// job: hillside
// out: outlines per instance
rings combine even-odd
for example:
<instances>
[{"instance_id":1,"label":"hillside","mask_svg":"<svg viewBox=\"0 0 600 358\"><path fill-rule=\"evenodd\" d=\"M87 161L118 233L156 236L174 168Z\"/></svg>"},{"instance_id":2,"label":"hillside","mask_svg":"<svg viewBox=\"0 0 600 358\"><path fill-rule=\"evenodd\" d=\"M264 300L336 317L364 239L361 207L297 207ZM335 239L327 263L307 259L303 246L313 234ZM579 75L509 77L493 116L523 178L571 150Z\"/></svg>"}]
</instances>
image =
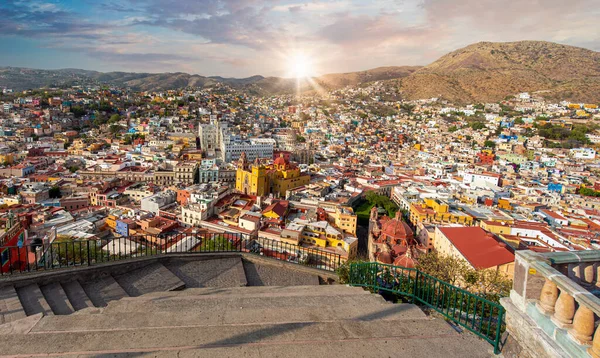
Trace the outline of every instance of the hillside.
<instances>
[{"instance_id":1,"label":"hillside","mask_svg":"<svg viewBox=\"0 0 600 358\"><path fill-rule=\"evenodd\" d=\"M147 91L174 89L188 87L209 87L221 82L256 95L267 95L292 93L298 89L309 92L317 88L331 90L378 80L398 80L403 96L409 99L440 97L456 102L485 102L503 100L506 96L525 91L538 94L552 100L566 100L588 102L600 102L600 53L582 48L539 41L522 41L509 43L480 42L452 52L425 67L413 66L391 66L356 72L329 74L302 81L286 78L256 76L241 78L208 77L183 73L141 73L113 72L105 73L73 69L55 70L42 70L8 67L0 67L0 86L19 90L43 87L78 84L109 84Z\"/></svg>"},{"instance_id":2,"label":"hillside","mask_svg":"<svg viewBox=\"0 0 600 358\"><path fill-rule=\"evenodd\" d=\"M80 84L92 85L97 84L110 84L120 86L130 87L136 90L149 91L174 89L188 87L209 87L219 83L224 83L238 89L246 89L255 94L266 95L285 93L293 93L297 87L296 79L273 77L254 76L246 78L227 78L216 76L208 77L183 73L159 73L101 72L73 69L51 70L44 70L10 67L0 67L0 87L5 87L20 90L45 87ZM383 67L365 71L347 73L331 74L313 78L310 82L316 83L323 88L329 90L371 81L394 79L405 77L420 67ZM303 91L313 90L313 86L306 80L302 80L299 88Z\"/></svg>"},{"instance_id":3,"label":"hillside","mask_svg":"<svg viewBox=\"0 0 600 358\"><path fill-rule=\"evenodd\" d=\"M346 73L328 74L315 78L315 82L325 89L333 89L348 86L353 86L361 83L384 80L403 78L410 75L421 68L420 66L392 66L388 67L381 67L365 71Z\"/></svg>"},{"instance_id":4,"label":"hillside","mask_svg":"<svg viewBox=\"0 0 600 358\"><path fill-rule=\"evenodd\" d=\"M600 53L586 49L540 41L522 41L509 43L494 43L484 42L471 45L448 54L429 65L424 67L402 80L402 90L405 96L411 99L442 97L453 101L468 102L498 101L509 95L525 91L530 92L539 92L544 97L555 100L561 99L590 102L600 102Z\"/></svg>"}]
</instances>

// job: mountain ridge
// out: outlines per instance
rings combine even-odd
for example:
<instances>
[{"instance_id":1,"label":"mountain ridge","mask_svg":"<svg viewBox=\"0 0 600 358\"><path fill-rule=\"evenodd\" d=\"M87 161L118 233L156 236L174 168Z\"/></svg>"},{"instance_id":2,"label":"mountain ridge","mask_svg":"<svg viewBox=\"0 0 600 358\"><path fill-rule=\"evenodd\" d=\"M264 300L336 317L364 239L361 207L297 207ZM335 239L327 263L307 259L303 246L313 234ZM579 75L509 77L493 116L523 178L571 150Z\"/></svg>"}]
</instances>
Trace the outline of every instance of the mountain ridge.
<instances>
[{"instance_id":1,"label":"mountain ridge","mask_svg":"<svg viewBox=\"0 0 600 358\"><path fill-rule=\"evenodd\" d=\"M326 74L298 81L296 79L256 75L243 78L198 75L181 72L141 73L117 71L113 72L102 72L76 69L42 70L13 67L0 67L0 86L21 90L61 84L93 82L128 87L136 90L155 91L188 87L210 87L221 83L259 95L287 94L297 91L332 90L374 81L397 81L399 90L405 99L418 99L439 97L455 102L474 102L499 101L510 95L522 92L540 93L548 99L600 102L600 52L578 47L543 41L519 41L515 42L478 42L453 51L425 66L384 66L362 71Z\"/></svg>"},{"instance_id":2,"label":"mountain ridge","mask_svg":"<svg viewBox=\"0 0 600 358\"><path fill-rule=\"evenodd\" d=\"M578 47L543 41L519 41L517 42L479 42L448 53L432 63L422 68L409 77L402 80L401 88L405 96L411 99L435 97L440 96L455 102L467 102L498 101L509 95L521 92L537 92L544 91L544 97L555 100L565 99L596 102L600 100L600 52Z\"/></svg>"}]
</instances>

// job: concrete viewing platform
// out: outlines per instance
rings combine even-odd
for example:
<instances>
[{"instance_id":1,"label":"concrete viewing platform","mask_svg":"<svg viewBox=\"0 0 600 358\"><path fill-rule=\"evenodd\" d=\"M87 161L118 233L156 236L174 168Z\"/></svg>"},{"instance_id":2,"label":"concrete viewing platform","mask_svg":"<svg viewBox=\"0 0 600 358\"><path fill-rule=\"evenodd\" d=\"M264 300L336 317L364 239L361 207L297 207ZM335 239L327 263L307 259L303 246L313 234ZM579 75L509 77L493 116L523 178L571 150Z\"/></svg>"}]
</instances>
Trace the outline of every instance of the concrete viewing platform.
<instances>
[{"instance_id":1,"label":"concrete viewing platform","mask_svg":"<svg viewBox=\"0 0 600 358\"><path fill-rule=\"evenodd\" d=\"M469 333L459 333L442 319L428 316L417 306L410 304L392 304L381 297L359 288L331 283L332 276L310 268L258 258L251 259L238 254L212 256L162 257L106 266L26 275L0 280L0 356L69 356L92 357L160 356L207 357L321 357L325 356L360 357L490 357L492 349L489 344Z\"/></svg>"}]
</instances>

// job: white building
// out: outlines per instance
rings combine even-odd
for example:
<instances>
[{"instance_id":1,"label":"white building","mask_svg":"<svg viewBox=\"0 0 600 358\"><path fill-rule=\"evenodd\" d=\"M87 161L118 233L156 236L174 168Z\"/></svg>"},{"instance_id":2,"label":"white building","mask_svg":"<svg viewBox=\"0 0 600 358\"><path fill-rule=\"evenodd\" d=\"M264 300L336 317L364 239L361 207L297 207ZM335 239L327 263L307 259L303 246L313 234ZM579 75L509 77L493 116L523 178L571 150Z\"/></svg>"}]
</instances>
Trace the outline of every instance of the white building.
<instances>
[{"instance_id":1,"label":"white building","mask_svg":"<svg viewBox=\"0 0 600 358\"><path fill-rule=\"evenodd\" d=\"M208 152L206 153L211 153L215 151L219 146L219 139L218 126L212 121L208 124L203 124L199 126L199 130L198 135L200 139L200 146L202 150Z\"/></svg>"},{"instance_id":2,"label":"white building","mask_svg":"<svg viewBox=\"0 0 600 358\"><path fill-rule=\"evenodd\" d=\"M500 180L501 176L499 174L487 173L480 173L482 174L474 173L465 173L463 177L463 183L472 187L489 187L490 184L494 186L500 186Z\"/></svg>"},{"instance_id":3,"label":"white building","mask_svg":"<svg viewBox=\"0 0 600 358\"><path fill-rule=\"evenodd\" d=\"M578 159L590 160L595 159L596 155L596 151L594 149L590 148L576 148L570 150L570 154L573 158Z\"/></svg>"},{"instance_id":4,"label":"white building","mask_svg":"<svg viewBox=\"0 0 600 358\"><path fill-rule=\"evenodd\" d=\"M161 209L164 209L172 205L176 202L176 192L172 190L166 190L166 191L152 195L141 200L141 209L145 211L151 212L158 216Z\"/></svg>"},{"instance_id":5,"label":"white building","mask_svg":"<svg viewBox=\"0 0 600 358\"><path fill-rule=\"evenodd\" d=\"M590 141L592 143L596 144L600 143L600 135L592 134L587 133L586 136Z\"/></svg>"},{"instance_id":6,"label":"white building","mask_svg":"<svg viewBox=\"0 0 600 358\"><path fill-rule=\"evenodd\" d=\"M276 144L275 140L271 138L253 138L246 141L228 140L223 140L221 147L221 157L224 162L230 162L237 161L240 157L242 153L246 153L248 161L253 161L258 158L273 158L273 151Z\"/></svg>"},{"instance_id":7,"label":"white building","mask_svg":"<svg viewBox=\"0 0 600 358\"><path fill-rule=\"evenodd\" d=\"M287 128L286 129L280 130L273 134L273 138L276 142L277 149L287 151L294 151L296 144L296 134L294 130Z\"/></svg>"}]
</instances>

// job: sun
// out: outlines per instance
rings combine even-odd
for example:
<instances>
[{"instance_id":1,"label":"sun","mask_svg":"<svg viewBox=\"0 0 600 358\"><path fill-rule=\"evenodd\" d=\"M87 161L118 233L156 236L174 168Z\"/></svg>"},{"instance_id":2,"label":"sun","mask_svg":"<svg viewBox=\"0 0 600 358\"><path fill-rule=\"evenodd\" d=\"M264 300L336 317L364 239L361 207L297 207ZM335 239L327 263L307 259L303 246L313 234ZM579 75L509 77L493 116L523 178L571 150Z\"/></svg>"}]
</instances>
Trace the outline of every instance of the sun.
<instances>
[{"instance_id":1,"label":"sun","mask_svg":"<svg viewBox=\"0 0 600 358\"><path fill-rule=\"evenodd\" d=\"M307 77L311 75L311 63L309 58L305 54L301 53L296 53L289 59L289 67L290 65L289 71L291 76L298 79Z\"/></svg>"}]
</instances>

